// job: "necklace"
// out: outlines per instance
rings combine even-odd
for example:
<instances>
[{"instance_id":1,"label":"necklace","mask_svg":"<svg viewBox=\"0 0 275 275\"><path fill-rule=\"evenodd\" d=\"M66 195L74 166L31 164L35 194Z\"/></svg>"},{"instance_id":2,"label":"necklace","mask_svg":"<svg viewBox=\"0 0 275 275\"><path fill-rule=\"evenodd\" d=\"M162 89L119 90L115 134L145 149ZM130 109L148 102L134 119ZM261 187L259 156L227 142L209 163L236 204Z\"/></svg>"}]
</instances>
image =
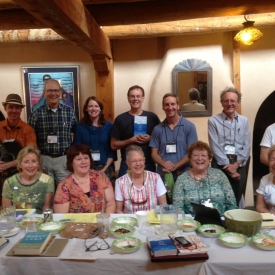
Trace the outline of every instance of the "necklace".
<instances>
[{"instance_id":1,"label":"necklace","mask_svg":"<svg viewBox=\"0 0 275 275\"><path fill-rule=\"evenodd\" d=\"M19 178L20 180L23 184L30 185L36 181L39 175L39 174L40 173L36 172L34 179L30 181L24 178L23 173L21 173L19 174Z\"/></svg>"},{"instance_id":2,"label":"necklace","mask_svg":"<svg viewBox=\"0 0 275 275\"><path fill-rule=\"evenodd\" d=\"M201 187L203 187L204 183L201 181L199 180L201 180L205 178L207 174L206 172L206 175L202 176L204 177L197 177L194 171L195 170L192 170L193 174L193 177L196 181L200 181L200 188Z\"/></svg>"},{"instance_id":3,"label":"necklace","mask_svg":"<svg viewBox=\"0 0 275 275\"><path fill-rule=\"evenodd\" d=\"M132 174L130 171L130 180L132 181L132 185L134 185ZM143 171L142 183L143 187L145 182L144 179L144 173Z\"/></svg>"}]
</instances>

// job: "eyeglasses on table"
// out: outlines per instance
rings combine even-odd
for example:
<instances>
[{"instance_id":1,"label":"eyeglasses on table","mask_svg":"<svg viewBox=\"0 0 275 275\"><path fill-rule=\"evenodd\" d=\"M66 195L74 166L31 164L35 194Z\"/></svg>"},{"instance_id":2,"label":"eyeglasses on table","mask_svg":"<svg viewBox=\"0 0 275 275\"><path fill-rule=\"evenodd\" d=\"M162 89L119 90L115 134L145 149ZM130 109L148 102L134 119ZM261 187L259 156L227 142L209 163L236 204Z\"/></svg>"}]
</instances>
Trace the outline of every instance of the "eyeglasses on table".
<instances>
[{"instance_id":1,"label":"eyeglasses on table","mask_svg":"<svg viewBox=\"0 0 275 275\"><path fill-rule=\"evenodd\" d=\"M92 241L92 239L85 239L84 244L86 250L84 251L89 252L91 252L101 250L106 250L110 249L110 248L109 244L104 240L106 239L100 239L104 242L100 244L96 244L98 243L97 239L96 241L93 240L92 244L89 245L89 240Z\"/></svg>"}]
</instances>

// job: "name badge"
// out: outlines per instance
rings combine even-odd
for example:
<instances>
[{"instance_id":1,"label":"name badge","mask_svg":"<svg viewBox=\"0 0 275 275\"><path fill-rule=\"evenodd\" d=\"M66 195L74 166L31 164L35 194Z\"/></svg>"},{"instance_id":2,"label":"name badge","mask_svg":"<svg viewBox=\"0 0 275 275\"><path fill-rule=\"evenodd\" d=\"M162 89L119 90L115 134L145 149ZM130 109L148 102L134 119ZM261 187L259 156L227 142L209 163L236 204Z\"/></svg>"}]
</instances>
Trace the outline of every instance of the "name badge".
<instances>
[{"instance_id":1,"label":"name badge","mask_svg":"<svg viewBox=\"0 0 275 275\"><path fill-rule=\"evenodd\" d=\"M96 161L100 161L100 154L99 150L97 151L92 151L91 155L93 160Z\"/></svg>"},{"instance_id":2,"label":"name badge","mask_svg":"<svg viewBox=\"0 0 275 275\"><path fill-rule=\"evenodd\" d=\"M170 154L175 153L177 152L176 143L177 142L167 142L166 145L166 153Z\"/></svg>"},{"instance_id":3,"label":"name badge","mask_svg":"<svg viewBox=\"0 0 275 275\"><path fill-rule=\"evenodd\" d=\"M58 138L57 135L48 135L47 138L47 143L52 143L50 144L57 143L58 142Z\"/></svg>"},{"instance_id":4,"label":"name badge","mask_svg":"<svg viewBox=\"0 0 275 275\"><path fill-rule=\"evenodd\" d=\"M225 144L224 146L224 150L225 154L233 154L234 156L235 152L235 146L232 144Z\"/></svg>"},{"instance_id":5,"label":"name badge","mask_svg":"<svg viewBox=\"0 0 275 275\"><path fill-rule=\"evenodd\" d=\"M201 200L201 204L207 207L214 208L213 203L212 204L211 199L206 199L208 200Z\"/></svg>"}]
</instances>

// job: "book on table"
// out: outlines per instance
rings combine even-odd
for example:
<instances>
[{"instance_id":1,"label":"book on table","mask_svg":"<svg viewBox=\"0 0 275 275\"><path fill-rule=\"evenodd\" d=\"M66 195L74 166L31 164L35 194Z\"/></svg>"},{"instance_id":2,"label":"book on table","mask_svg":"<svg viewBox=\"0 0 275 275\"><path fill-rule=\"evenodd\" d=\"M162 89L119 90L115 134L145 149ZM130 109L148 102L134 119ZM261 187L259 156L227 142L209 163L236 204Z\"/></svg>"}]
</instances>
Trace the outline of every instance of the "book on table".
<instances>
[{"instance_id":1,"label":"book on table","mask_svg":"<svg viewBox=\"0 0 275 275\"><path fill-rule=\"evenodd\" d=\"M186 234L184 235L171 235L169 236L173 241L178 250L178 255L190 255L203 254L207 253L207 248L206 246L200 239L196 234ZM184 238L188 243L189 244L185 245L176 240L180 237L184 237Z\"/></svg>"},{"instance_id":2,"label":"book on table","mask_svg":"<svg viewBox=\"0 0 275 275\"><path fill-rule=\"evenodd\" d=\"M17 255L40 255L47 244L51 237L51 233L49 232L27 232L23 239L18 243L14 249L14 254Z\"/></svg>"},{"instance_id":3,"label":"book on table","mask_svg":"<svg viewBox=\"0 0 275 275\"><path fill-rule=\"evenodd\" d=\"M153 236L147 238L148 244L154 257L166 256L173 255L177 255L177 248L174 243L170 238L166 237L163 237Z\"/></svg>"}]
</instances>

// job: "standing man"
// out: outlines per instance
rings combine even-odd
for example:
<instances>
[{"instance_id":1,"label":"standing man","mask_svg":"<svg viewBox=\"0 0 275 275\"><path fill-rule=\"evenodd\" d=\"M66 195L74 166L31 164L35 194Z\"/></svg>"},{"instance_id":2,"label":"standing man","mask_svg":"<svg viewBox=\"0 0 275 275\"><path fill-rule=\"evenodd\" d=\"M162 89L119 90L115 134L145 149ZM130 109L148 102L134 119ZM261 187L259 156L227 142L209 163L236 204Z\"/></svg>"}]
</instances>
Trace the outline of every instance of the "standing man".
<instances>
[{"instance_id":1,"label":"standing man","mask_svg":"<svg viewBox=\"0 0 275 275\"><path fill-rule=\"evenodd\" d=\"M126 163L125 152L126 147L132 144L137 145L141 147L144 153L145 159L145 169L154 172L156 171L156 166L151 156L151 150L149 146L150 137L154 127L160 123L160 121L156 114L146 111L142 110L142 104L144 100L145 93L143 88L137 85L136 85L129 88L127 95L129 104L131 108L130 111L121 114L117 116L112 127L111 134L111 146L113 150L121 149L121 162L119 172L119 177L123 176L126 172L128 168Z\"/></svg>"},{"instance_id":2,"label":"standing man","mask_svg":"<svg viewBox=\"0 0 275 275\"><path fill-rule=\"evenodd\" d=\"M171 172L173 173L174 180L183 172L189 169L189 160L187 156L188 148L190 145L198 140L196 129L194 124L182 117L178 114L179 106L179 98L174 94L168 93L163 96L162 105L164 111L166 115L166 119L160 124L154 128L149 146L152 147L152 158L158 165L157 172L163 177L164 173Z\"/></svg>"},{"instance_id":3,"label":"standing man","mask_svg":"<svg viewBox=\"0 0 275 275\"><path fill-rule=\"evenodd\" d=\"M34 130L26 123L22 121L20 117L22 110L25 106L22 102L21 97L16 94L9 94L6 99L6 101L2 103L7 114L7 118L0 122L0 140L3 144L1 145L0 162L0 173L10 171L12 174L6 176L11 176L13 173L11 171L17 172L17 163L16 158L19 151L24 147L28 145L36 146L36 138ZM7 152L7 153L3 155L2 150L2 145Z\"/></svg>"},{"instance_id":4,"label":"standing man","mask_svg":"<svg viewBox=\"0 0 275 275\"><path fill-rule=\"evenodd\" d=\"M56 185L66 177L70 173L66 169L66 152L72 141L72 134L74 131L75 126L77 122L75 113L73 109L63 104L59 104L59 100L62 94L62 90L58 81L54 79L50 79L45 82L43 93L46 99L46 103L32 112L29 119L29 123L34 129L37 137L38 147L41 151L43 163L42 167L47 170L49 175L54 178Z\"/></svg>"},{"instance_id":5,"label":"standing man","mask_svg":"<svg viewBox=\"0 0 275 275\"><path fill-rule=\"evenodd\" d=\"M233 87L228 87L221 92L220 99L223 108L223 112L210 118L208 122L208 131L209 143L213 153L212 167L222 170L227 176L230 182L236 198L237 204L239 204L246 182L246 175L245 166L250 154L250 131L247 117L239 115L236 111L241 100L241 94Z\"/></svg>"}]
</instances>

